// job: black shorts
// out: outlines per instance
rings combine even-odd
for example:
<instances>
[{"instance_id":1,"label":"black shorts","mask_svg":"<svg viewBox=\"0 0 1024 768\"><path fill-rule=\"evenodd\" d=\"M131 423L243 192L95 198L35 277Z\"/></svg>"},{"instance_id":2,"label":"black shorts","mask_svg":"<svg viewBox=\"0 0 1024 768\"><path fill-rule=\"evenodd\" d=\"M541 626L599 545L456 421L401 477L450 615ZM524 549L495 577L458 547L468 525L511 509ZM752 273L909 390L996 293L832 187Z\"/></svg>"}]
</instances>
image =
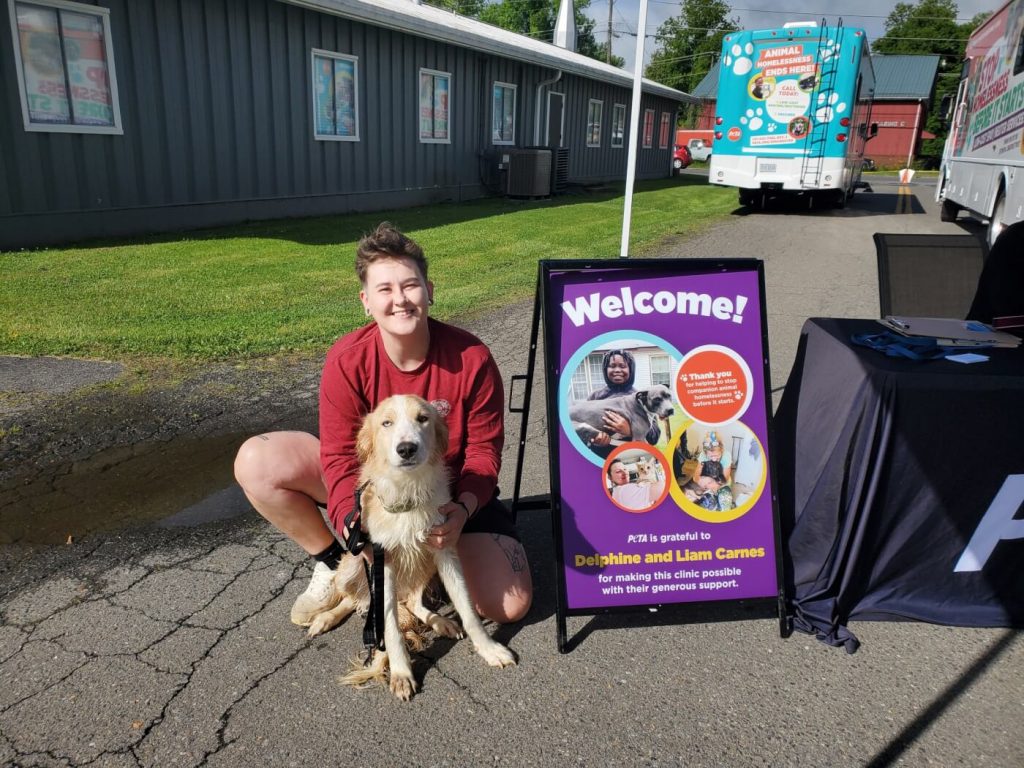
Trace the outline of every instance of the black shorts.
<instances>
[{"instance_id":1,"label":"black shorts","mask_svg":"<svg viewBox=\"0 0 1024 768\"><path fill-rule=\"evenodd\" d=\"M490 501L477 510L475 514L469 519L463 528L462 533L487 533L507 536L517 541L520 539L511 515L505 505L500 501L496 492Z\"/></svg>"}]
</instances>

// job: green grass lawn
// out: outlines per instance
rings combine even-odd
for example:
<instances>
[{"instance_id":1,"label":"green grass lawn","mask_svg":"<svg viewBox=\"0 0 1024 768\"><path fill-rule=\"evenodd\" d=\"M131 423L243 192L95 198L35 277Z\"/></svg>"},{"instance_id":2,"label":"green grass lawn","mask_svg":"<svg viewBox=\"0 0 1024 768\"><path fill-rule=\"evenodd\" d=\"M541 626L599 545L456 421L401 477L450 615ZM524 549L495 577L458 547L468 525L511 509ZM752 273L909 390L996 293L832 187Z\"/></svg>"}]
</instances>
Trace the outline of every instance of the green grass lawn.
<instances>
[{"instance_id":1,"label":"green grass lawn","mask_svg":"<svg viewBox=\"0 0 1024 768\"><path fill-rule=\"evenodd\" d=\"M33 251L0 252L0 354L73 356L118 359L159 357L177 360L255 357L285 352L321 352L340 335L364 323L353 266L356 241L381 220L390 220L423 245L437 289L433 314L442 319L471 314L532 296L536 280L536 261L542 258L611 258L619 253L623 202L622 192L608 191L527 203L492 199L379 213L263 222L212 230ZM702 178L679 178L639 184L633 201L632 256L654 255L664 238L698 231L736 208L735 189L710 187Z\"/></svg>"}]
</instances>

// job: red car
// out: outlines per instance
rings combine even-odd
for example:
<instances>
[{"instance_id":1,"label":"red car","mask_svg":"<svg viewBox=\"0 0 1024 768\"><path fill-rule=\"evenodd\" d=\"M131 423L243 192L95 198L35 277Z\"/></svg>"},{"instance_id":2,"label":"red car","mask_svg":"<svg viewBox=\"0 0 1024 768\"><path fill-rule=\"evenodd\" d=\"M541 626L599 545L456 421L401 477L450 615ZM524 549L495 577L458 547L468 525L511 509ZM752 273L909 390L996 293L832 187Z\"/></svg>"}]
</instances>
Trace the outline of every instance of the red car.
<instances>
[{"instance_id":1,"label":"red car","mask_svg":"<svg viewBox=\"0 0 1024 768\"><path fill-rule=\"evenodd\" d=\"M688 167L692 162L692 156L688 148L683 145L674 145L673 169L677 172Z\"/></svg>"}]
</instances>

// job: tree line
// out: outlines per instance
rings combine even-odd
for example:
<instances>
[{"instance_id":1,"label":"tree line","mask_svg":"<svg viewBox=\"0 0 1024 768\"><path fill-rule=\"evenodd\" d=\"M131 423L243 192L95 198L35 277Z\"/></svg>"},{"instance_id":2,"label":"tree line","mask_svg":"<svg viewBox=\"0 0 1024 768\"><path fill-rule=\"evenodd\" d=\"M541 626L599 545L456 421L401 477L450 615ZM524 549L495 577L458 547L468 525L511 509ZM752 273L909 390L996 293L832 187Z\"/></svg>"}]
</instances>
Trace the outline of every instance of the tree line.
<instances>
[{"instance_id":1,"label":"tree line","mask_svg":"<svg viewBox=\"0 0 1024 768\"><path fill-rule=\"evenodd\" d=\"M890 54L936 54L941 58L926 129L937 137L922 143L922 158L940 157L947 130L938 106L945 94L955 94L968 36L990 13L981 13L966 22L958 22L958 6L954 0L917 0L917 3L897 2L885 22L885 34L870 43L872 52ZM692 92L711 69L720 54L723 36L740 27L730 5L722 0L681 0L679 13L662 23L655 34L655 50L644 73L646 77L685 92ZM552 42L560 0L424 0L430 4L544 41ZM585 14L592 0L574 0L578 53L621 67L625 61L609 51L609 42L598 42L595 33L596 23Z\"/></svg>"}]
</instances>

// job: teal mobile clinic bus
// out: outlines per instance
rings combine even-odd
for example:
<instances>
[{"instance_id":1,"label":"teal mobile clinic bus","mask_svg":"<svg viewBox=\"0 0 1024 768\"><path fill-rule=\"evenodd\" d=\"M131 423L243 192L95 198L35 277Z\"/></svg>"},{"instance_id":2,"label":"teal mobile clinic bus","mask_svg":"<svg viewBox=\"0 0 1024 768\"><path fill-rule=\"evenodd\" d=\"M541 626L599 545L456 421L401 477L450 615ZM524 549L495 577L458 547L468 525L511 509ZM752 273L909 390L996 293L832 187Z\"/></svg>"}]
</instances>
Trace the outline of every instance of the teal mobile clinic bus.
<instances>
[{"instance_id":1,"label":"teal mobile clinic bus","mask_svg":"<svg viewBox=\"0 0 1024 768\"><path fill-rule=\"evenodd\" d=\"M715 123L715 149L710 163L709 181L714 184L738 187L740 205L764 206L770 197L785 195L806 195L810 206L820 199L843 207L860 180L865 144L878 130L869 122L875 83L866 37L862 29L844 28L841 22L836 26L802 23L788 24L781 28L730 33L723 40Z\"/></svg>"}]
</instances>

